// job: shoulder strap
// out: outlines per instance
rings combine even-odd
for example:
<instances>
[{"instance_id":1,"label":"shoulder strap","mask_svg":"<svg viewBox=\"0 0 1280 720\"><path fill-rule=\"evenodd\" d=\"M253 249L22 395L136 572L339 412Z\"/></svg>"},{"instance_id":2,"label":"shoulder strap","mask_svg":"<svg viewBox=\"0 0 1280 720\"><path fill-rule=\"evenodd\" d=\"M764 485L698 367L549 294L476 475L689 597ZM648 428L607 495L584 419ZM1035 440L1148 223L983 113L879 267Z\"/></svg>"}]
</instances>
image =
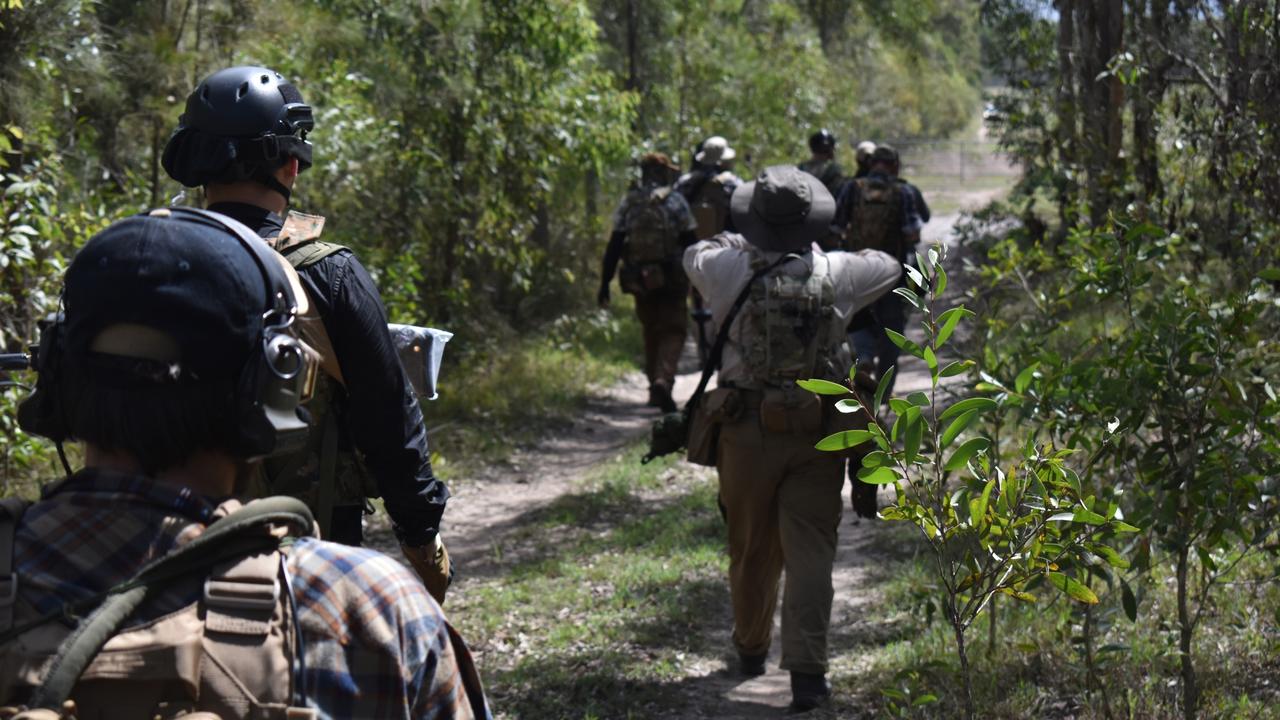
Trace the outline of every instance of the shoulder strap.
<instances>
[{"instance_id":1,"label":"shoulder strap","mask_svg":"<svg viewBox=\"0 0 1280 720\"><path fill-rule=\"evenodd\" d=\"M31 502L17 497L0 498L0 633L10 631L14 617L14 607L17 597L19 577L16 571L16 533L22 517Z\"/></svg>"},{"instance_id":2,"label":"shoulder strap","mask_svg":"<svg viewBox=\"0 0 1280 720\"><path fill-rule=\"evenodd\" d=\"M717 371L721 363L724 348L733 322L748 298L753 284L760 278L787 260L799 258L799 254L787 253L771 263L756 270L742 289L721 324L696 390L686 403L684 410L686 415L690 414L700 400L712 375Z\"/></svg>"},{"instance_id":3,"label":"shoulder strap","mask_svg":"<svg viewBox=\"0 0 1280 720\"><path fill-rule=\"evenodd\" d=\"M278 548L282 539L262 529L269 525L285 525L309 534L313 525L310 510L299 500L287 497L271 497L250 503L213 523L198 537L146 566L130 580L107 591L107 598L64 640L52 661L43 683L32 696L30 707L57 709L66 701L83 671L123 623L144 601L152 589L176 578L202 572L219 563ZM60 616L60 612L41 620Z\"/></svg>"},{"instance_id":4,"label":"shoulder strap","mask_svg":"<svg viewBox=\"0 0 1280 720\"><path fill-rule=\"evenodd\" d=\"M300 270L307 268L332 255L344 250L349 250L346 246L319 240L312 240L289 246L283 250L282 254L295 269Z\"/></svg>"}]
</instances>

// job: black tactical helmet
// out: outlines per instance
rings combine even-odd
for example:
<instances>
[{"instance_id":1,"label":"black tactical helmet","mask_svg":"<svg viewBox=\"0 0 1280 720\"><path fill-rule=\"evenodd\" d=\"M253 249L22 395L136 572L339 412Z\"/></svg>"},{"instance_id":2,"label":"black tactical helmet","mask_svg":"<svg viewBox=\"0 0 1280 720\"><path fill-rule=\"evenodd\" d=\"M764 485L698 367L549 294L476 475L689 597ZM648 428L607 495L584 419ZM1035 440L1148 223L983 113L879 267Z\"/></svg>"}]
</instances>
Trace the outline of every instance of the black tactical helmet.
<instances>
[{"instance_id":1,"label":"black tactical helmet","mask_svg":"<svg viewBox=\"0 0 1280 720\"><path fill-rule=\"evenodd\" d=\"M834 152L836 140L833 134L824 127L809 137L809 147L811 152L829 154Z\"/></svg>"},{"instance_id":2,"label":"black tactical helmet","mask_svg":"<svg viewBox=\"0 0 1280 720\"><path fill-rule=\"evenodd\" d=\"M165 149L162 163L168 175L189 188L213 182L230 182L247 179L258 180L289 198L289 192L272 174L290 157L298 158L302 171L312 165L312 147L305 137L315 126L312 111L296 88L275 71L262 67L244 66L224 69L214 73L199 84L187 99L185 110Z\"/></svg>"}]
</instances>

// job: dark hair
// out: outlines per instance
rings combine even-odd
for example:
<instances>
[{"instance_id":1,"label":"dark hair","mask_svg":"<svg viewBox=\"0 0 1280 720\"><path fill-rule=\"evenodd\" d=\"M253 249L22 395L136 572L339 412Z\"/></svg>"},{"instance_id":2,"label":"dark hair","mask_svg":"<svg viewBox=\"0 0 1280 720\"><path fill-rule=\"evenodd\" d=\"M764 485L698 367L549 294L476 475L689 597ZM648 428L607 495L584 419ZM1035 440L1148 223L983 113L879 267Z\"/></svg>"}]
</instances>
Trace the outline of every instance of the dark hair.
<instances>
[{"instance_id":1,"label":"dark hair","mask_svg":"<svg viewBox=\"0 0 1280 720\"><path fill-rule=\"evenodd\" d=\"M97 372L77 372L76 363L67 363L67 389L63 403L71 437L107 450L127 453L137 460L146 474L154 474L181 464L200 450L221 451L236 456L238 412L235 385L229 380L187 383L101 382L91 378Z\"/></svg>"}]
</instances>

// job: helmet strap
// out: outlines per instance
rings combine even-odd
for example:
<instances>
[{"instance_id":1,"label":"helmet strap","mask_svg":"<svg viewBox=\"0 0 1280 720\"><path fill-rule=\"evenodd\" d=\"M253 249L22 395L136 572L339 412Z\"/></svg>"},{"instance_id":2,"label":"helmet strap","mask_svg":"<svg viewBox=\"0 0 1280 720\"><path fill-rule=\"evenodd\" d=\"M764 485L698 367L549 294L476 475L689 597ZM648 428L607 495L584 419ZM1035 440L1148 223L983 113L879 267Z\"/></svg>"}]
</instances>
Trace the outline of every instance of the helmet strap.
<instances>
[{"instance_id":1,"label":"helmet strap","mask_svg":"<svg viewBox=\"0 0 1280 720\"><path fill-rule=\"evenodd\" d=\"M274 175L264 169L257 173L253 179L273 190L279 193L284 197L286 204L291 200L291 190L277 179Z\"/></svg>"}]
</instances>

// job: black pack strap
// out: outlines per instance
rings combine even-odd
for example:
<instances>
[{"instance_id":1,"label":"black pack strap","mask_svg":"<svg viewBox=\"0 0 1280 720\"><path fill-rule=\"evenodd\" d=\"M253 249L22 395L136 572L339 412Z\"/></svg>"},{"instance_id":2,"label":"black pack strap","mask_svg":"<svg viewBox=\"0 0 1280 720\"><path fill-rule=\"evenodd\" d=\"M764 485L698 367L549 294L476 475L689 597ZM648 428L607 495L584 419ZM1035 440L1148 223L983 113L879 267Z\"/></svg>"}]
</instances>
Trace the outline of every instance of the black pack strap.
<instances>
[{"instance_id":1,"label":"black pack strap","mask_svg":"<svg viewBox=\"0 0 1280 720\"><path fill-rule=\"evenodd\" d=\"M16 568L16 533L22 517L30 502L21 498L7 497L0 500L0 632L8 631L12 627L19 583L19 578Z\"/></svg>"},{"instance_id":2,"label":"black pack strap","mask_svg":"<svg viewBox=\"0 0 1280 720\"><path fill-rule=\"evenodd\" d=\"M711 350L698 386L687 402L684 409L686 416L691 414L704 393L711 377L720 367L724 348L727 342L732 323L748 299L753 283L789 259L800 259L801 255L788 252L766 266L756 270L740 292L731 308L722 322Z\"/></svg>"},{"instance_id":3,"label":"black pack strap","mask_svg":"<svg viewBox=\"0 0 1280 720\"><path fill-rule=\"evenodd\" d=\"M287 497L270 497L249 504L210 524L200 536L146 566L130 580L107 591L107 599L82 622L62 643L42 684L32 696L30 707L57 709L67 700L84 670L121 625L142 603L153 589L174 578L208 570L219 562L279 547L281 539L264 532L251 532L267 525L293 525L309 535L314 524L309 509L298 499Z\"/></svg>"}]
</instances>

